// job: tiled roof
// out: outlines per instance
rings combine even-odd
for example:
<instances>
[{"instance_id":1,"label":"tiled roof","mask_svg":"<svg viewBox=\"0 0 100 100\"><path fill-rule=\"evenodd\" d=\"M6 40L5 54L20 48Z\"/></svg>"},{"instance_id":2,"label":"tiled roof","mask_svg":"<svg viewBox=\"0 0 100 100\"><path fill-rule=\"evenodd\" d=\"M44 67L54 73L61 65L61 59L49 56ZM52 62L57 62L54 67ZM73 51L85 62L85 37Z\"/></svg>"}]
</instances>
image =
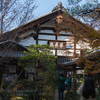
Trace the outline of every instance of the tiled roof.
<instances>
[{"instance_id":1,"label":"tiled roof","mask_svg":"<svg viewBox=\"0 0 100 100\"><path fill-rule=\"evenodd\" d=\"M77 57L76 59L68 62L64 62L63 64L66 65L70 65L75 63L78 59Z\"/></svg>"},{"instance_id":2,"label":"tiled roof","mask_svg":"<svg viewBox=\"0 0 100 100\"><path fill-rule=\"evenodd\" d=\"M14 45L17 44L16 46L16 48L19 48L19 47L23 49L20 49L20 50L18 49L18 51L12 49L6 49L6 47L4 48L5 50L0 49L0 57L15 57L16 58L16 57L21 57L25 55L23 51L25 50L25 51L28 51L27 48L19 44L17 42L14 42L14 41L8 41L8 40L7 41L0 42L0 46L2 48L2 45L6 44L6 43L10 43L11 45ZM12 44L11 43L12 43Z\"/></svg>"},{"instance_id":3,"label":"tiled roof","mask_svg":"<svg viewBox=\"0 0 100 100\"><path fill-rule=\"evenodd\" d=\"M0 56L3 57L12 57L16 58L21 57L25 55L22 51L0 51Z\"/></svg>"}]
</instances>

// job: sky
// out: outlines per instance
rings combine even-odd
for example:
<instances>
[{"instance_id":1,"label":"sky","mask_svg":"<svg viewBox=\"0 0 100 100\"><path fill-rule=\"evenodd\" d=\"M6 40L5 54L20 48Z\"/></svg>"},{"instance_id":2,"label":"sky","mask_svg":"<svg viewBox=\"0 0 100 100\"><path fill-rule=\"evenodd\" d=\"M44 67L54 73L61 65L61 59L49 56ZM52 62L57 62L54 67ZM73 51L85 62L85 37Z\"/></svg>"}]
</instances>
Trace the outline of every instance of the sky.
<instances>
[{"instance_id":1,"label":"sky","mask_svg":"<svg viewBox=\"0 0 100 100\"><path fill-rule=\"evenodd\" d=\"M62 7L63 5L66 9L67 7L67 3L68 5L67 0L35 0L36 5L38 6L36 10L35 8L34 15L35 13L35 17L39 17L40 16L48 13L51 12L52 9L56 6L57 6L60 1L62 2ZM82 0L80 4L81 5L87 2L93 3L91 2L94 0ZM100 2L100 0L99 0L99 4Z\"/></svg>"},{"instance_id":2,"label":"sky","mask_svg":"<svg viewBox=\"0 0 100 100\"><path fill-rule=\"evenodd\" d=\"M61 1L63 6L66 8L66 4L67 0L37 0L35 1L37 6L39 6L35 9L34 14L35 12L35 17L39 17L40 16L48 13L51 12L52 9L56 6L57 6L60 1Z\"/></svg>"}]
</instances>

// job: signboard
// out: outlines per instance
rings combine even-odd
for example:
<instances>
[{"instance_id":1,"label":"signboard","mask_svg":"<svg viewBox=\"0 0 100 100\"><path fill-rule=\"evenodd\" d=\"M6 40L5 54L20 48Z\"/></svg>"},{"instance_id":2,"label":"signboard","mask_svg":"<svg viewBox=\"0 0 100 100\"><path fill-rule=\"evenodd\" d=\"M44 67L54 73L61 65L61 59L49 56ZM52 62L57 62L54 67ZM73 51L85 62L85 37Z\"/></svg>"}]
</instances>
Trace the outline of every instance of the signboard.
<instances>
[{"instance_id":1,"label":"signboard","mask_svg":"<svg viewBox=\"0 0 100 100\"><path fill-rule=\"evenodd\" d=\"M76 70L76 73L79 74L84 74L84 70Z\"/></svg>"},{"instance_id":2,"label":"signboard","mask_svg":"<svg viewBox=\"0 0 100 100\"><path fill-rule=\"evenodd\" d=\"M55 49L66 49L66 41L55 41L52 40L48 41L49 46L54 48Z\"/></svg>"}]
</instances>

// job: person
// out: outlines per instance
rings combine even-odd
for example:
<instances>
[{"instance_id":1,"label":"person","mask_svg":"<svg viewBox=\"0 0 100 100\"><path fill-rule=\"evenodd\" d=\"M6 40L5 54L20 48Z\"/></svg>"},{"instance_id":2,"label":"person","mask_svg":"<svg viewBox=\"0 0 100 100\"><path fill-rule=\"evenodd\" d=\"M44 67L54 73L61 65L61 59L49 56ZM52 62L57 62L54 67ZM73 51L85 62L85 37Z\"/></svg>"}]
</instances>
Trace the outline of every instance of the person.
<instances>
[{"instance_id":1,"label":"person","mask_svg":"<svg viewBox=\"0 0 100 100\"><path fill-rule=\"evenodd\" d=\"M68 81L67 91L69 92L71 87L71 75L70 75L67 77Z\"/></svg>"},{"instance_id":2,"label":"person","mask_svg":"<svg viewBox=\"0 0 100 100\"><path fill-rule=\"evenodd\" d=\"M99 88L99 84L97 80L95 83L95 84L97 88Z\"/></svg>"},{"instance_id":3,"label":"person","mask_svg":"<svg viewBox=\"0 0 100 100\"><path fill-rule=\"evenodd\" d=\"M58 77L57 76L58 80L58 94L59 98L58 96L59 100L63 100L63 94L65 87L65 83L64 85L65 79L63 73L60 73Z\"/></svg>"},{"instance_id":4,"label":"person","mask_svg":"<svg viewBox=\"0 0 100 100\"><path fill-rule=\"evenodd\" d=\"M82 84L77 91L77 93L81 96L80 99L81 100L96 100L96 97L99 93L98 89L96 88L95 87L93 79L91 77L87 77L87 79L86 77L83 84L82 82Z\"/></svg>"}]
</instances>

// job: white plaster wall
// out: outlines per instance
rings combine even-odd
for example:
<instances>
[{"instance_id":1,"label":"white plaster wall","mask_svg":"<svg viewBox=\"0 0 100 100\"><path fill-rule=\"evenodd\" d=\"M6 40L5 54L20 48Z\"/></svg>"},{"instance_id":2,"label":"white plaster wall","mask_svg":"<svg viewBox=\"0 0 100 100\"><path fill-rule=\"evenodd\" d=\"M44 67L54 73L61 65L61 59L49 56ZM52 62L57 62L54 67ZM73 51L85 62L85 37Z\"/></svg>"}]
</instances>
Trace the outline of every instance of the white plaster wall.
<instances>
[{"instance_id":1,"label":"white plaster wall","mask_svg":"<svg viewBox=\"0 0 100 100\"><path fill-rule=\"evenodd\" d=\"M51 20L47 22L40 26L41 27L54 27L55 23L55 21L53 20Z\"/></svg>"},{"instance_id":2,"label":"white plaster wall","mask_svg":"<svg viewBox=\"0 0 100 100\"><path fill-rule=\"evenodd\" d=\"M38 41L38 44L42 45L43 44L47 44L47 41Z\"/></svg>"},{"instance_id":3,"label":"white plaster wall","mask_svg":"<svg viewBox=\"0 0 100 100\"><path fill-rule=\"evenodd\" d=\"M55 50L50 50L53 54L54 56L55 54Z\"/></svg>"},{"instance_id":4,"label":"white plaster wall","mask_svg":"<svg viewBox=\"0 0 100 100\"><path fill-rule=\"evenodd\" d=\"M57 36L57 40L67 41L65 40L69 37L65 36Z\"/></svg>"},{"instance_id":5,"label":"white plaster wall","mask_svg":"<svg viewBox=\"0 0 100 100\"><path fill-rule=\"evenodd\" d=\"M42 30L38 33L55 33L51 30Z\"/></svg>"},{"instance_id":6,"label":"white plaster wall","mask_svg":"<svg viewBox=\"0 0 100 100\"><path fill-rule=\"evenodd\" d=\"M79 49L92 49L89 45L89 43L86 43L82 41L80 41L76 44L76 48Z\"/></svg>"},{"instance_id":7,"label":"white plaster wall","mask_svg":"<svg viewBox=\"0 0 100 100\"><path fill-rule=\"evenodd\" d=\"M35 41L33 37L29 37L29 38L21 40L19 43L20 44L24 46L28 46L32 44L36 45L36 39Z\"/></svg>"},{"instance_id":8,"label":"white plaster wall","mask_svg":"<svg viewBox=\"0 0 100 100\"><path fill-rule=\"evenodd\" d=\"M46 39L51 40L55 40L55 36L47 35L40 35L39 34L38 39Z\"/></svg>"},{"instance_id":9,"label":"white plaster wall","mask_svg":"<svg viewBox=\"0 0 100 100\"><path fill-rule=\"evenodd\" d=\"M19 36L20 37L24 37L32 33L36 33L35 34L37 33L33 30L29 30L31 31L26 32Z\"/></svg>"},{"instance_id":10,"label":"white plaster wall","mask_svg":"<svg viewBox=\"0 0 100 100\"><path fill-rule=\"evenodd\" d=\"M73 56L74 53L74 38L69 36L58 36L58 39L57 40L67 41L66 44L66 48L70 48L68 50L57 50L57 55L60 56ZM21 40L19 43L20 44L24 46L28 46L32 44L36 45L36 39L35 41L33 37L29 37L29 38ZM47 35L39 35L39 39L40 39L55 40L55 36ZM82 49L84 47L88 47L88 44L86 44L81 41L76 44L76 49L80 49L81 48ZM53 31L49 30L44 30L40 31L40 33L53 33ZM38 43L38 44L42 45L43 44L47 44L47 41L43 41L39 40ZM80 56L80 50L76 50L76 54L77 52ZM28 34L33 32L33 30L32 30L28 32ZM55 54L55 50L50 50L53 51L54 56ZM69 53L66 53L66 51L68 52L72 52L68 54ZM71 40L71 42L67 42L70 40ZM73 47L73 50L70 49L72 49Z\"/></svg>"}]
</instances>

